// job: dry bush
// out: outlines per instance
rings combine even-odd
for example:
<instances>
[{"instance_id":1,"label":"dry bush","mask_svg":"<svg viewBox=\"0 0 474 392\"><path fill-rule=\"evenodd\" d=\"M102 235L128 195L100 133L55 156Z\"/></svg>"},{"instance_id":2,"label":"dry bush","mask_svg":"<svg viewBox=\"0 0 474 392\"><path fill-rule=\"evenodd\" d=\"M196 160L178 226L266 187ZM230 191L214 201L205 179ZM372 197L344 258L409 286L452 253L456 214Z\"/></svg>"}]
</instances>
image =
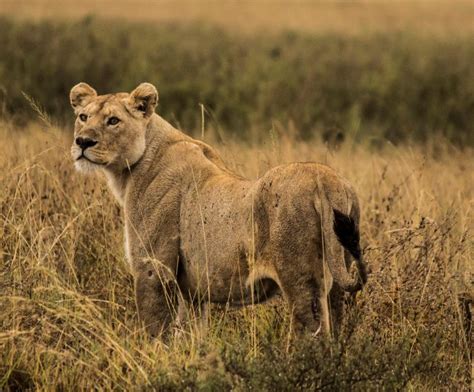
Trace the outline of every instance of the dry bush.
<instances>
[{"instance_id":1,"label":"dry bush","mask_svg":"<svg viewBox=\"0 0 474 392\"><path fill-rule=\"evenodd\" d=\"M368 285L348 311L343 331L338 341L306 340L296 343L289 342L287 311L279 302L236 310L212 308L209 331L204 337L192 325L178 331L166 342L150 342L138 323L130 275L123 258L121 212L102 181L75 173L69 158L70 137L61 131L36 125L22 131L4 123L1 127L0 174L0 389L83 390L97 389L218 390L233 388L239 390L364 390L435 389L468 390L470 381L469 337L462 328L466 320L458 299L460 294L472 299L472 240L470 233L473 164L470 150L459 151L448 145L433 141L431 145L394 147L388 144L376 152L348 140L334 153L315 142L297 142L286 130L272 131L260 145L229 140L222 140L218 148L234 170L253 179L280 162L312 160L327 162L348 177L359 192L362 208L362 237L365 254L372 271Z\"/></svg>"}]
</instances>

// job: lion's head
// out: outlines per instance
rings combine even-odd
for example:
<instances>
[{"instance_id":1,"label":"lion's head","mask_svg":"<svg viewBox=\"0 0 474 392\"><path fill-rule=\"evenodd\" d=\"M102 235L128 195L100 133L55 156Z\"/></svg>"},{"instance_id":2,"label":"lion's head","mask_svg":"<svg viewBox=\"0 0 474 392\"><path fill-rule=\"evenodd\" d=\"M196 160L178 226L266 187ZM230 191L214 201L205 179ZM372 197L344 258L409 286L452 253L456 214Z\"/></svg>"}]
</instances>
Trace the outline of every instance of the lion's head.
<instances>
[{"instance_id":1,"label":"lion's head","mask_svg":"<svg viewBox=\"0 0 474 392\"><path fill-rule=\"evenodd\" d=\"M79 83L70 90L70 101L77 117L75 123L74 138L71 151L77 169L83 171L89 171L101 168L109 168L113 170L123 170L137 162L142 156L145 150L145 132L150 118L154 112L158 99L157 89L152 84L143 83L130 93L122 93L103 95L98 95L92 87L85 83Z\"/></svg>"}]
</instances>

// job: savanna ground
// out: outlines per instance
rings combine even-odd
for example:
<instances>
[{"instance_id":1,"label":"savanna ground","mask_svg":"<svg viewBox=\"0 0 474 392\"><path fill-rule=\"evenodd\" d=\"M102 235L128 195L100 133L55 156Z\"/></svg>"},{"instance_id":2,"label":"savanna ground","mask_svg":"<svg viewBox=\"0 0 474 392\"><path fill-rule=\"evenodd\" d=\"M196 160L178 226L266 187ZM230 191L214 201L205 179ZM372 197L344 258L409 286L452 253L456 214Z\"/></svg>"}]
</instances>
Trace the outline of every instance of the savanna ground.
<instances>
[{"instance_id":1,"label":"savanna ground","mask_svg":"<svg viewBox=\"0 0 474 392\"><path fill-rule=\"evenodd\" d=\"M279 2L225 3L222 9L215 3L180 2L182 9L166 2L115 2L108 9L83 2L58 7L58 1L5 1L0 3L0 12L6 15L0 26L0 309L0 389L77 390L230 390L469 390L472 386L472 332L470 307L473 297L472 241L474 73L473 6L468 2L402 2L396 8L389 2L314 3L297 1L290 11ZM328 163L350 180L358 192L362 208L362 247L372 272L367 286L347 312L343 330L338 340L306 339L294 342L289 335L288 311L281 300L240 309L211 308L208 332L203 336L195 322L180 328L165 342L148 340L138 321L133 294L133 282L123 255L123 228L121 212L102 179L75 174L68 151L72 138L67 96L70 86L84 79L102 92L132 89L144 79L157 84L160 94L159 113L176 125L216 146L232 169L253 179L279 163L312 160ZM88 16L91 10L106 20Z\"/></svg>"}]
</instances>

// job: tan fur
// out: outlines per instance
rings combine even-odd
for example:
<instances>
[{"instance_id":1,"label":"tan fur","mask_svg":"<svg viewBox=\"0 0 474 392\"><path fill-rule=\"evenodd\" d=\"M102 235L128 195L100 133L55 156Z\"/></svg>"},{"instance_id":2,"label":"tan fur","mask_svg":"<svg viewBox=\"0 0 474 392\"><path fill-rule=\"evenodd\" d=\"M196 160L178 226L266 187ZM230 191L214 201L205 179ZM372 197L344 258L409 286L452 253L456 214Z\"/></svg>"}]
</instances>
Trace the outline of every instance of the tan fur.
<instances>
[{"instance_id":1,"label":"tan fur","mask_svg":"<svg viewBox=\"0 0 474 392\"><path fill-rule=\"evenodd\" d=\"M340 321L343 290L357 290L361 283L347 273L351 259L339 243L333 229L333 208L348 214L358 226L359 212L357 197L349 184L329 167L315 163L295 163L274 168L256 181L250 181L231 172L211 147L178 131L154 112L158 97L155 87L145 82L132 92L100 96L88 85L81 83L71 90L71 103L78 117L75 126L75 138L87 137L98 143L86 149L81 159L81 148L74 143L71 152L79 170L99 170L105 173L112 191L124 208L127 256L135 278L136 298L140 316L151 333L155 336L165 330L173 320L179 295L195 306L209 301L239 305L262 301L280 289L292 308L294 327L298 330L319 331L321 327L329 333L328 294L331 290L334 323ZM112 127L106 122L113 116L121 121ZM80 114L88 116L86 121L80 121Z\"/></svg>"}]
</instances>

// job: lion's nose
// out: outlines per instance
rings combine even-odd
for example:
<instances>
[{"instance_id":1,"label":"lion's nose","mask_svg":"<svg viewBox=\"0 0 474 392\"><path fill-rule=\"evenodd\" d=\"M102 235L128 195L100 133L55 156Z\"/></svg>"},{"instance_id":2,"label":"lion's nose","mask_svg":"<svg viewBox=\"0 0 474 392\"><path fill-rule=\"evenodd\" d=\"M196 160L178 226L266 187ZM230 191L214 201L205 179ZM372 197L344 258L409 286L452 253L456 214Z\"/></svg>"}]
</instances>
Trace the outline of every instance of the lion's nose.
<instances>
[{"instance_id":1,"label":"lion's nose","mask_svg":"<svg viewBox=\"0 0 474 392\"><path fill-rule=\"evenodd\" d=\"M75 139L76 144L84 150L97 144L97 141L93 140L94 139L86 138L79 137Z\"/></svg>"}]
</instances>

